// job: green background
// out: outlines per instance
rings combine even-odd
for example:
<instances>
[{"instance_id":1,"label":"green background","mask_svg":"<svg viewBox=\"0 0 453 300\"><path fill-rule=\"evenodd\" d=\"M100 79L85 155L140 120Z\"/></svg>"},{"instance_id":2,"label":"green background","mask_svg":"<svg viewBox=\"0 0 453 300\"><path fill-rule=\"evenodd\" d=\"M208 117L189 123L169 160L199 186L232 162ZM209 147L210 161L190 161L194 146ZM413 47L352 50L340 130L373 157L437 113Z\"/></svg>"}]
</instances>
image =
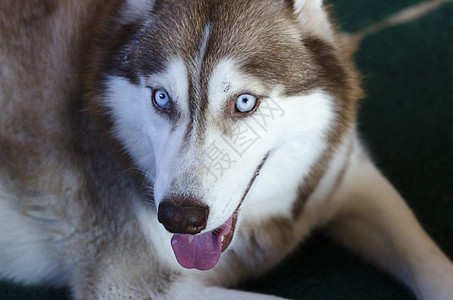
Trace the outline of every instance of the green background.
<instances>
[{"instance_id":1,"label":"green background","mask_svg":"<svg viewBox=\"0 0 453 300\"><path fill-rule=\"evenodd\" d=\"M377 165L403 195L424 227L451 259L453 255L453 58L453 2L444 5L438 10L410 23L385 29L364 39L355 57L358 67L364 76L363 86L368 96L361 102L359 120L359 131ZM289 258L279 267L261 279L246 283L240 288L297 299L414 299L404 287L376 269L328 240L316 232ZM383 19L407 7L422 2L415 0L331 0L334 12L344 30L353 32ZM44 287L23 287L6 282L0 283L0 300L33 299L68 299L68 291L48 289Z\"/></svg>"}]
</instances>

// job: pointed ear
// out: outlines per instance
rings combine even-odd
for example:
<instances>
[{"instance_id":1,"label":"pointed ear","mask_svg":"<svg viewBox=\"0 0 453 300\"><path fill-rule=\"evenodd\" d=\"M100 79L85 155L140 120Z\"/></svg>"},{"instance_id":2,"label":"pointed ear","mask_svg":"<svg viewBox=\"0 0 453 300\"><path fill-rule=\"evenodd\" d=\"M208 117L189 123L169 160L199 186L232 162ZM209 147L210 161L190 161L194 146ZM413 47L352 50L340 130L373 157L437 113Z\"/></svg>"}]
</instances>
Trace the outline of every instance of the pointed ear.
<instances>
[{"instance_id":1,"label":"pointed ear","mask_svg":"<svg viewBox=\"0 0 453 300\"><path fill-rule=\"evenodd\" d=\"M323 3L323 0L286 0L292 2L294 10L294 12L297 16L302 28L302 31L308 34L319 36L333 43L335 42L335 36L333 26L331 22L327 11Z\"/></svg>"},{"instance_id":2,"label":"pointed ear","mask_svg":"<svg viewBox=\"0 0 453 300\"><path fill-rule=\"evenodd\" d=\"M121 9L121 13L122 21L125 23L134 23L138 19L144 16L149 12L151 11L154 5L155 0L126 0Z\"/></svg>"}]
</instances>

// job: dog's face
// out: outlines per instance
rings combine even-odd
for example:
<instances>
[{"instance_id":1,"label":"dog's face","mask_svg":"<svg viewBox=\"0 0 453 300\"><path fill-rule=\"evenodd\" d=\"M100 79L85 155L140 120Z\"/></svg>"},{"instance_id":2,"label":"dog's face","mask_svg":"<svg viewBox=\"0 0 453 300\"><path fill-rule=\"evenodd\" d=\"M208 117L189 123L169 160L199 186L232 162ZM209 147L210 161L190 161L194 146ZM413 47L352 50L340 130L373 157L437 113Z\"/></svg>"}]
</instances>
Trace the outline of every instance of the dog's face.
<instances>
[{"instance_id":1,"label":"dog's face","mask_svg":"<svg viewBox=\"0 0 453 300\"><path fill-rule=\"evenodd\" d=\"M159 220L167 230L175 234L171 242L178 261L186 268L210 269L216 264L221 252L230 244L242 206L254 207L262 215L280 214L291 209L291 203L280 203L280 208L271 207L268 202L288 193L297 193L298 183L308 175L316 162L348 127L353 117L353 108L351 75L339 56L334 36L320 1L248 0L207 1L157 1L135 0L123 4L118 12L103 17L105 26L96 37L104 40L94 42L87 74L88 104L94 116L104 121L109 132L128 154L135 165L145 174L152 189Z\"/></svg>"}]
</instances>

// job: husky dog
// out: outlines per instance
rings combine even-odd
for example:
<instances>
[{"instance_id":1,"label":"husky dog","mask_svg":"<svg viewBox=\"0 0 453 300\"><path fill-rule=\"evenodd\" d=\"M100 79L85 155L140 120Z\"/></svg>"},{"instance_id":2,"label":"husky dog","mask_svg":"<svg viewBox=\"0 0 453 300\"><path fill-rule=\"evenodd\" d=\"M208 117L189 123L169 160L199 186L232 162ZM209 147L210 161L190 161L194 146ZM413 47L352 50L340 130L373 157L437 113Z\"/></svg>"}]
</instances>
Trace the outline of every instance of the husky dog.
<instances>
[{"instance_id":1,"label":"husky dog","mask_svg":"<svg viewBox=\"0 0 453 300\"><path fill-rule=\"evenodd\" d=\"M372 164L357 139L355 126L357 102L361 95L356 73L321 0L26 0L1 0L0 9L0 276L27 284L70 285L74 299L267 299L272 297L229 289L243 279L261 275L281 261L315 228L323 228L333 239L373 262L409 286L419 299L453 299L453 265L422 229L401 197Z\"/></svg>"}]
</instances>

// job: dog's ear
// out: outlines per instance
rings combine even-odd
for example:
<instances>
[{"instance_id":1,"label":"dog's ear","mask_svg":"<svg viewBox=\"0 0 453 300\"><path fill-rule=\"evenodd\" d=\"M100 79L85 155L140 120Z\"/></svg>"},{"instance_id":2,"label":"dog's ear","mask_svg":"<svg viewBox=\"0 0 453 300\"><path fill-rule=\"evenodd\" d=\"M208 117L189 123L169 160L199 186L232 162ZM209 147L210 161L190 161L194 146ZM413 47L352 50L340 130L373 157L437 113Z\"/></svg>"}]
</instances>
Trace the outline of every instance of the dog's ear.
<instances>
[{"instance_id":1,"label":"dog's ear","mask_svg":"<svg viewBox=\"0 0 453 300\"><path fill-rule=\"evenodd\" d=\"M323 0L285 0L288 4L292 6L293 10L297 17L301 25L302 31L305 33L322 37L326 40L334 43L334 31L330 22L328 13L323 3Z\"/></svg>"},{"instance_id":2,"label":"dog's ear","mask_svg":"<svg viewBox=\"0 0 453 300\"><path fill-rule=\"evenodd\" d=\"M146 14L152 10L154 6L155 0L126 0L123 5L121 9L121 21L124 23L133 23L139 19L144 17Z\"/></svg>"}]
</instances>

